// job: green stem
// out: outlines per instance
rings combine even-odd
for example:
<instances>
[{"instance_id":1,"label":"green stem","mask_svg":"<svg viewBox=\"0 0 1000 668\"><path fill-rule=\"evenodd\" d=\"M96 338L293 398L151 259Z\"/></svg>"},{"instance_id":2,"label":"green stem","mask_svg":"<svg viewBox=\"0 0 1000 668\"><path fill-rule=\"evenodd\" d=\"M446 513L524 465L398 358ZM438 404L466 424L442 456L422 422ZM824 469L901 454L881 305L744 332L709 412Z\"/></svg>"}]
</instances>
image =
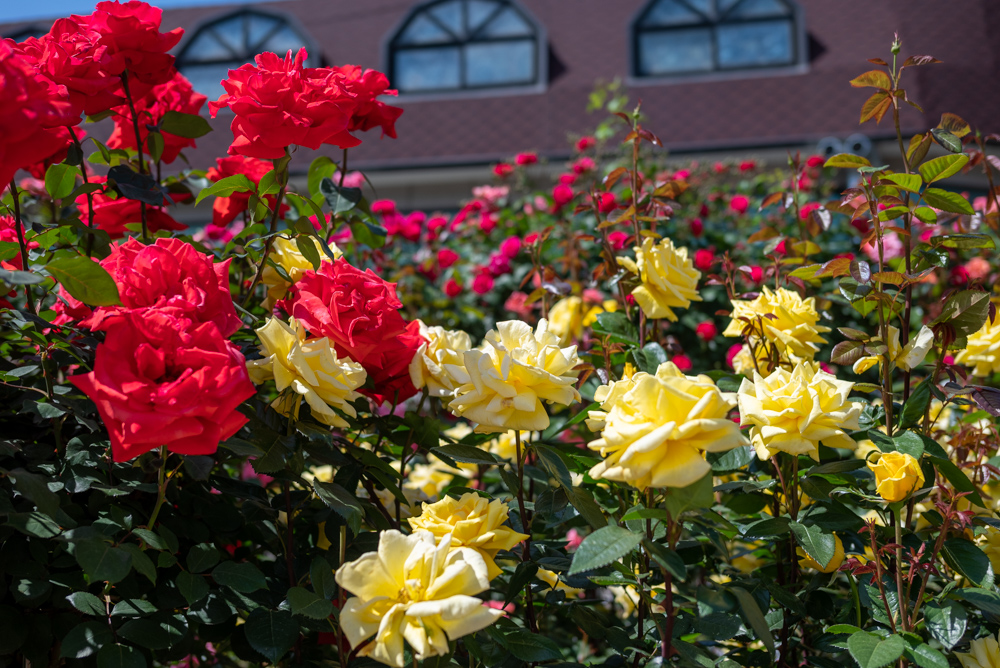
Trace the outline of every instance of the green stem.
<instances>
[{"instance_id":1,"label":"green stem","mask_svg":"<svg viewBox=\"0 0 1000 668\"><path fill-rule=\"evenodd\" d=\"M140 136L140 126L133 98L130 91L128 81L128 71L124 70L121 75L122 85L132 118L138 154L138 163L140 175L146 173L142 144ZM145 202L140 202L140 207L142 234L142 239L144 243L149 243L146 206Z\"/></svg>"},{"instance_id":2,"label":"green stem","mask_svg":"<svg viewBox=\"0 0 1000 668\"><path fill-rule=\"evenodd\" d=\"M158 496L151 515L146 525L148 529L152 530L154 526L162 506L164 504L167 485L169 481L166 475L166 462L169 455L166 446L160 446L160 466L158 474Z\"/></svg>"},{"instance_id":3,"label":"green stem","mask_svg":"<svg viewBox=\"0 0 1000 668\"><path fill-rule=\"evenodd\" d=\"M270 252L273 244L274 236L276 231L280 208L284 198L287 186L287 172L281 176L282 178L282 184L279 190L271 218L268 237L265 243L264 252L254 277L252 281L242 305L245 309L253 293L261 278Z\"/></svg>"},{"instance_id":4,"label":"green stem","mask_svg":"<svg viewBox=\"0 0 1000 668\"><path fill-rule=\"evenodd\" d=\"M522 562L530 562L530 521L526 511L524 499L524 484L523 477L525 461L524 453L522 449L520 431L515 429L515 442L518 465L518 483L517 496L519 512L523 531L527 536L522 543ZM525 587L526 607L526 614L529 627L532 633L537 633L538 629L534 611L530 585Z\"/></svg>"}]
</instances>

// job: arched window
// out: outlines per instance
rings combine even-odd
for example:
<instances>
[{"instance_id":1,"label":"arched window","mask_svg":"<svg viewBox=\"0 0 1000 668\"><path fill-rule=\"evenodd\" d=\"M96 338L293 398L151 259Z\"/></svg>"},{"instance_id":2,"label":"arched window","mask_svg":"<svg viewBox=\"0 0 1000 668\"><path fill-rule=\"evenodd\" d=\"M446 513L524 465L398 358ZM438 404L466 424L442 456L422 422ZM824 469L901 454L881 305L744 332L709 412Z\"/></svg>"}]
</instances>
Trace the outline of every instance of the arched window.
<instances>
[{"instance_id":1,"label":"arched window","mask_svg":"<svg viewBox=\"0 0 1000 668\"><path fill-rule=\"evenodd\" d=\"M639 15L633 26L633 74L640 77L663 76L776 67L794 65L800 58L800 27L796 8L790 0L653 0Z\"/></svg>"},{"instance_id":2,"label":"arched window","mask_svg":"<svg viewBox=\"0 0 1000 668\"><path fill-rule=\"evenodd\" d=\"M505 0L437 0L419 5L406 19L389 44L389 67L391 84L402 92L425 92L530 85L541 81L540 44L540 31L533 21L512 2Z\"/></svg>"},{"instance_id":3,"label":"arched window","mask_svg":"<svg viewBox=\"0 0 1000 668\"><path fill-rule=\"evenodd\" d=\"M192 82L193 88L214 100L224 92L220 82L228 77L228 70L237 68L252 61L257 54L270 51L283 56L290 48L294 53L304 46L309 50L308 66L316 66L319 62L319 55L308 38L281 16L254 10L242 10L210 21L200 26L183 46L177 56L176 67Z\"/></svg>"}]
</instances>

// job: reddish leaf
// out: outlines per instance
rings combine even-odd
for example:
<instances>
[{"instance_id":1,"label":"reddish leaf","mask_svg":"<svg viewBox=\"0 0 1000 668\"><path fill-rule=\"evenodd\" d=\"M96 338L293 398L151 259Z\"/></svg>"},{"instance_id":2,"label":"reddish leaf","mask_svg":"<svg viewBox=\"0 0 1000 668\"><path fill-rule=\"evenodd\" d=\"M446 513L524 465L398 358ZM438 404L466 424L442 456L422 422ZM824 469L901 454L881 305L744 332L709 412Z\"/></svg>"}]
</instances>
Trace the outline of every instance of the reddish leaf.
<instances>
[{"instance_id":1,"label":"reddish leaf","mask_svg":"<svg viewBox=\"0 0 1000 668\"><path fill-rule=\"evenodd\" d=\"M849 84L853 87L873 87L888 90L892 88L892 82L888 74L881 70L871 70L851 80Z\"/></svg>"},{"instance_id":2,"label":"reddish leaf","mask_svg":"<svg viewBox=\"0 0 1000 668\"><path fill-rule=\"evenodd\" d=\"M604 178L602 182L606 189L612 189L614 186L622 176L628 173L628 170L624 167L618 167L607 175Z\"/></svg>"},{"instance_id":3,"label":"reddish leaf","mask_svg":"<svg viewBox=\"0 0 1000 668\"><path fill-rule=\"evenodd\" d=\"M929 64L940 63L940 60L928 55L920 55L916 56L911 56L906 59L900 69L913 66L919 66Z\"/></svg>"},{"instance_id":4,"label":"reddish leaf","mask_svg":"<svg viewBox=\"0 0 1000 668\"><path fill-rule=\"evenodd\" d=\"M818 277L826 277L830 276L834 277L845 276L850 273L851 260L847 258L836 258L824 264L817 274Z\"/></svg>"},{"instance_id":5,"label":"reddish leaf","mask_svg":"<svg viewBox=\"0 0 1000 668\"><path fill-rule=\"evenodd\" d=\"M874 117L877 117L878 123L891 104L891 100L887 92L883 91L879 91L868 98L861 109L860 124L863 124Z\"/></svg>"},{"instance_id":6,"label":"reddish leaf","mask_svg":"<svg viewBox=\"0 0 1000 668\"><path fill-rule=\"evenodd\" d=\"M747 241L750 243L772 239L781 235L778 231L771 227L766 226L750 236Z\"/></svg>"},{"instance_id":7,"label":"reddish leaf","mask_svg":"<svg viewBox=\"0 0 1000 668\"><path fill-rule=\"evenodd\" d=\"M874 64L883 66L888 67L888 63L882 59L880 58L871 58L866 60Z\"/></svg>"},{"instance_id":8,"label":"reddish leaf","mask_svg":"<svg viewBox=\"0 0 1000 668\"><path fill-rule=\"evenodd\" d=\"M784 192L776 192L770 194L765 197L760 206L759 211L778 202L781 201L785 194Z\"/></svg>"},{"instance_id":9,"label":"reddish leaf","mask_svg":"<svg viewBox=\"0 0 1000 668\"><path fill-rule=\"evenodd\" d=\"M945 112L942 116L937 128L950 132L960 138L965 136L971 132L971 128L967 122L956 114Z\"/></svg>"}]
</instances>

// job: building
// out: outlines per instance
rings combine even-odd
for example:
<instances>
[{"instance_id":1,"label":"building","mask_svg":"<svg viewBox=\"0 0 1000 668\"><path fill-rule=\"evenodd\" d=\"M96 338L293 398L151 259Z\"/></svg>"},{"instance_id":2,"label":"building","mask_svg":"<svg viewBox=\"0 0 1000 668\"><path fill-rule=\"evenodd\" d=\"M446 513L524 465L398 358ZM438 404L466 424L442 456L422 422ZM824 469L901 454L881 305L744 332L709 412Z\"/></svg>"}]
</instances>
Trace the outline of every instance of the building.
<instances>
[{"instance_id":1,"label":"building","mask_svg":"<svg viewBox=\"0 0 1000 668\"><path fill-rule=\"evenodd\" d=\"M398 139L380 139L374 130L350 155L350 167L364 170L382 197L394 198L405 208L454 208L472 186L491 180L490 165L527 149L558 164L570 154L569 136L587 131L598 120L585 110L596 81L622 79L632 100L640 100L649 126L675 156L739 154L783 160L787 151L871 151L873 162L892 162L897 150L891 121L858 126L860 107L870 92L849 87L848 81L872 66L866 58L888 58L894 31L903 39L903 55L931 54L944 63L906 71L905 80L910 98L922 104L923 114L906 106L901 120L905 134L935 126L942 112L953 111L987 133L1000 131L1000 92L995 85L1000 53L1000 4L986 0L969 0L956 4L917 0L637 0L287 0L283 1L164 10L164 28L185 27L186 35L177 48L178 66L210 99L221 91L217 81L258 52L308 48L311 64L356 64L385 71L401 92L396 103L406 110L397 124ZM187 154L199 166L224 153L231 137L226 116L213 121L218 131L199 141L199 149ZM37 23L0 26L0 34L23 36L48 26Z\"/></svg>"}]
</instances>

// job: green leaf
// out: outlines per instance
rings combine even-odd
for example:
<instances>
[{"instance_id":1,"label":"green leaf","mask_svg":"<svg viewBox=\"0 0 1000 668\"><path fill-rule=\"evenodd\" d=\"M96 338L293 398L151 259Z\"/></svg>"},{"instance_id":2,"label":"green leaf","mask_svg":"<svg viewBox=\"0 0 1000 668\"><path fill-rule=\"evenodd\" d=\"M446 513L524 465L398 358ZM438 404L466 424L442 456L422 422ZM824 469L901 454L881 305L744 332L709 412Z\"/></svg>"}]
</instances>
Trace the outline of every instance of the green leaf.
<instances>
[{"instance_id":1,"label":"green leaf","mask_svg":"<svg viewBox=\"0 0 1000 668\"><path fill-rule=\"evenodd\" d=\"M855 168L867 166L871 166L870 161L863 157L847 153L843 153L832 156L825 162L824 167L851 168Z\"/></svg>"},{"instance_id":2,"label":"green leaf","mask_svg":"<svg viewBox=\"0 0 1000 668\"><path fill-rule=\"evenodd\" d=\"M289 612L268 610L263 608L257 608L250 613L245 624L246 636L253 649L266 657L275 664L291 649L299 635L299 627Z\"/></svg>"},{"instance_id":3,"label":"green leaf","mask_svg":"<svg viewBox=\"0 0 1000 668\"><path fill-rule=\"evenodd\" d=\"M30 473L19 467L9 472L8 476L14 480L14 487L20 494L34 503L40 511L53 517L59 510L59 497L49 489L47 482L48 478L41 475Z\"/></svg>"},{"instance_id":4,"label":"green leaf","mask_svg":"<svg viewBox=\"0 0 1000 668\"><path fill-rule=\"evenodd\" d=\"M935 236L930 239L930 243L936 247L941 247L961 249L971 249L980 248L995 249L995 244L993 240L990 236L983 234L950 234L952 235Z\"/></svg>"},{"instance_id":5,"label":"green leaf","mask_svg":"<svg viewBox=\"0 0 1000 668\"><path fill-rule=\"evenodd\" d=\"M362 192L360 188L346 187L342 187L336 184L329 178L322 178L320 181L320 190L332 212L335 215L349 211L355 208L362 201Z\"/></svg>"},{"instance_id":6,"label":"green leaf","mask_svg":"<svg viewBox=\"0 0 1000 668\"><path fill-rule=\"evenodd\" d=\"M597 320L592 326L593 332L598 335L606 335L610 336L612 341L628 343L636 343L638 338L638 331L635 326L628 318L624 312L617 311L615 312L604 312L597 315Z\"/></svg>"},{"instance_id":7,"label":"green leaf","mask_svg":"<svg viewBox=\"0 0 1000 668\"><path fill-rule=\"evenodd\" d=\"M193 139L201 137L211 132L212 128L209 122L203 117L199 115L183 113L171 110L165 113L160 125L161 131L181 137Z\"/></svg>"},{"instance_id":8,"label":"green leaf","mask_svg":"<svg viewBox=\"0 0 1000 668\"><path fill-rule=\"evenodd\" d=\"M526 663L535 663L562 659L562 654L558 645L552 640L546 636L538 634L534 634L527 630L518 628L503 634L506 648L515 657Z\"/></svg>"},{"instance_id":9,"label":"green leaf","mask_svg":"<svg viewBox=\"0 0 1000 668\"><path fill-rule=\"evenodd\" d=\"M459 462L475 464L487 466L495 465L498 461L496 457L490 453L477 447L455 443L433 448L429 451L435 455L439 454Z\"/></svg>"},{"instance_id":10,"label":"green leaf","mask_svg":"<svg viewBox=\"0 0 1000 668\"><path fill-rule=\"evenodd\" d=\"M82 591L78 591L67 596L66 599L79 611L85 614L101 617L106 615L105 604L95 595L91 593Z\"/></svg>"},{"instance_id":11,"label":"green leaf","mask_svg":"<svg viewBox=\"0 0 1000 668\"><path fill-rule=\"evenodd\" d=\"M385 228L360 219L354 219L349 223L353 238L356 242L367 246L374 249L380 248L384 246L387 236L387 232Z\"/></svg>"},{"instance_id":12,"label":"green leaf","mask_svg":"<svg viewBox=\"0 0 1000 668\"><path fill-rule=\"evenodd\" d=\"M558 481L559 485L565 488L573 486L570 471L556 449L542 444L536 444L534 448L539 461L550 475Z\"/></svg>"},{"instance_id":13,"label":"green leaf","mask_svg":"<svg viewBox=\"0 0 1000 668\"><path fill-rule=\"evenodd\" d=\"M176 578L177 588L191 607L207 596L209 592L209 587L203 576L197 575L183 570Z\"/></svg>"},{"instance_id":14,"label":"green leaf","mask_svg":"<svg viewBox=\"0 0 1000 668\"><path fill-rule=\"evenodd\" d=\"M228 197L237 192L256 192L256 185L244 174L237 174L232 176L226 177L201 190L197 196L195 201L195 205L199 204L203 199L211 195L222 197Z\"/></svg>"},{"instance_id":15,"label":"green leaf","mask_svg":"<svg viewBox=\"0 0 1000 668\"><path fill-rule=\"evenodd\" d=\"M739 446L728 451L717 453L707 453L707 459L711 465L714 474L724 474L739 470L748 465L755 460L756 456L754 449L750 446Z\"/></svg>"},{"instance_id":16,"label":"green leaf","mask_svg":"<svg viewBox=\"0 0 1000 668\"><path fill-rule=\"evenodd\" d=\"M296 246L305 259L312 265L314 270L318 270L321 262L319 254L314 242L309 236L301 235L296 235L295 240Z\"/></svg>"},{"instance_id":17,"label":"green leaf","mask_svg":"<svg viewBox=\"0 0 1000 668\"><path fill-rule=\"evenodd\" d=\"M338 169L337 165L333 160L326 156L319 156L312 161L307 173L307 190L310 196L320 194L320 184L323 179L330 179Z\"/></svg>"},{"instance_id":18,"label":"green leaf","mask_svg":"<svg viewBox=\"0 0 1000 668\"><path fill-rule=\"evenodd\" d=\"M964 472L948 459L933 456L929 459L934 465L938 472L944 475L951 485L959 492L969 492L967 499L977 506L985 507L985 503L982 499L974 485L969 479Z\"/></svg>"},{"instance_id":19,"label":"green leaf","mask_svg":"<svg viewBox=\"0 0 1000 668\"><path fill-rule=\"evenodd\" d=\"M597 529L603 528L607 525L607 521L600 507L595 501L592 493L588 490L582 487L574 487L570 488L563 488L570 503L580 514L592 528Z\"/></svg>"},{"instance_id":20,"label":"green leaf","mask_svg":"<svg viewBox=\"0 0 1000 668\"><path fill-rule=\"evenodd\" d=\"M926 409L930 403L931 395L932 376L928 376L913 389L909 397L904 404L900 416L900 420L899 429L906 429L917 424L923 419ZM923 449L921 446L921 453Z\"/></svg>"},{"instance_id":21,"label":"green leaf","mask_svg":"<svg viewBox=\"0 0 1000 668\"><path fill-rule=\"evenodd\" d=\"M775 644L767 622L755 598L745 588L733 586L726 589L734 595L739 603L742 614L754 632L767 648L769 656L773 658L775 651Z\"/></svg>"},{"instance_id":22,"label":"green leaf","mask_svg":"<svg viewBox=\"0 0 1000 668\"><path fill-rule=\"evenodd\" d=\"M142 528L137 528L132 531L133 535L137 536L141 539L150 547L156 550L164 550L168 548L167 543L156 533L148 529Z\"/></svg>"},{"instance_id":23,"label":"green leaf","mask_svg":"<svg viewBox=\"0 0 1000 668\"><path fill-rule=\"evenodd\" d=\"M82 659L93 655L108 643L113 642L113 636L106 622L87 621L71 629L63 639L60 648L60 658Z\"/></svg>"},{"instance_id":24,"label":"green leaf","mask_svg":"<svg viewBox=\"0 0 1000 668\"><path fill-rule=\"evenodd\" d=\"M896 661L903 653L907 646L906 642L901 636L893 634L884 639L864 631L859 631L848 638L848 648L852 656L858 663L861 668L880 668Z\"/></svg>"},{"instance_id":25,"label":"green leaf","mask_svg":"<svg viewBox=\"0 0 1000 668\"><path fill-rule=\"evenodd\" d=\"M337 595L337 587L332 568L327 560L322 557L317 557L313 559L310 568L310 578L312 586L317 593L327 599L330 599Z\"/></svg>"},{"instance_id":26,"label":"green leaf","mask_svg":"<svg viewBox=\"0 0 1000 668\"><path fill-rule=\"evenodd\" d=\"M924 608L924 614L926 626L932 637L942 644L946 649L950 650L961 641L967 627L968 615L965 609L956 602L946 599L939 602L928 603Z\"/></svg>"},{"instance_id":27,"label":"green leaf","mask_svg":"<svg viewBox=\"0 0 1000 668\"><path fill-rule=\"evenodd\" d=\"M642 540L642 535L614 525L609 525L595 531L587 536L575 553L569 573L571 575L599 568L613 562L630 553Z\"/></svg>"},{"instance_id":28,"label":"green leaf","mask_svg":"<svg viewBox=\"0 0 1000 668\"><path fill-rule=\"evenodd\" d=\"M714 503L713 483L711 472L699 480L683 488L664 488L664 503L667 510L676 520L685 510L700 508L710 508Z\"/></svg>"},{"instance_id":29,"label":"green leaf","mask_svg":"<svg viewBox=\"0 0 1000 668\"><path fill-rule=\"evenodd\" d=\"M941 313L930 325L945 323L950 324L954 329L957 337L965 337L978 331L987 320L989 313L989 293L984 291L970 290L963 290L951 294L945 302Z\"/></svg>"},{"instance_id":30,"label":"green leaf","mask_svg":"<svg viewBox=\"0 0 1000 668\"><path fill-rule=\"evenodd\" d=\"M145 657L139 650L129 646L118 644L107 644L98 652L97 659L97 668L146 668L147 664Z\"/></svg>"},{"instance_id":31,"label":"green leaf","mask_svg":"<svg viewBox=\"0 0 1000 668\"><path fill-rule=\"evenodd\" d=\"M345 520L352 532L356 534L360 532L361 523L364 517L364 510L356 498L345 489L336 483L326 483L314 479L314 488L319 498Z\"/></svg>"},{"instance_id":32,"label":"green leaf","mask_svg":"<svg viewBox=\"0 0 1000 668\"><path fill-rule=\"evenodd\" d=\"M961 139L948 130L937 128L933 128L930 132L939 144L951 152L957 154L962 153L962 144Z\"/></svg>"},{"instance_id":33,"label":"green leaf","mask_svg":"<svg viewBox=\"0 0 1000 668\"><path fill-rule=\"evenodd\" d=\"M240 593L248 593L267 588L266 578L262 572L253 564L246 562L225 561L221 563L212 570L211 576L218 584L226 586Z\"/></svg>"},{"instance_id":34,"label":"green leaf","mask_svg":"<svg viewBox=\"0 0 1000 668\"><path fill-rule=\"evenodd\" d=\"M953 537L944 541L942 548L942 554L946 562L954 569L978 586L985 587L992 584L994 576L989 558L982 550L968 539L960 537Z\"/></svg>"},{"instance_id":35,"label":"green leaf","mask_svg":"<svg viewBox=\"0 0 1000 668\"><path fill-rule=\"evenodd\" d=\"M922 195L925 202L929 205L937 209L948 212L970 215L974 214L974 210L970 203L963 197L960 194L937 188L928 188Z\"/></svg>"},{"instance_id":36,"label":"green leaf","mask_svg":"<svg viewBox=\"0 0 1000 668\"><path fill-rule=\"evenodd\" d=\"M962 154L953 154L936 158L928 161L921 165L918 170L921 176L926 183L932 183L944 179L957 173L969 162L969 156Z\"/></svg>"},{"instance_id":37,"label":"green leaf","mask_svg":"<svg viewBox=\"0 0 1000 668\"><path fill-rule=\"evenodd\" d=\"M972 608L987 613L994 615L1000 615L1000 596L994 592L979 588L963 588L955 590L954 595L970 603Z\"/></svg>"},{"instance_id":38,"label":"green leaf","mask_svg":"<svg viewBox=\"0 0 1000 668\"><path fill-rule=\"evenodd\" d=\"M112 616L124 616L135 617L148 615L157 612L156 607L150 602L143 599L131 598L127 598L119 601L115 604L112 610Z\"/></svg>"},{"instance_id":39,"label":"green leaf","mask_svg":"<svg viewBox=\"0 0 1000 668\"><path fill-rule=\"evenodd\" d=\"M915 647L908 647L905 653L908 658L922 668L948 668L949 664L948 660L939 650L932 648L927 643L921 643Z\"/></svg>"},{"instance_id":40,"label":"green leaf","mask_svg":"<svg viewBox=\"0 0 1000 668\"><path fill-rule=\"evenodd\" d=\"M73 191L76 185L76 177L80 170L70 165L60 163L56 164L50 165L45 174L45 184L46 192L54 199L63 199L68 197Z\"/></svg>"},{"instance_id":41,"label":"green leaf","mask_svg":"<svg viewBox=\"0 0 1000 668\"><path fill-rule=\"evenodd\" d=\"M896 451L909 455L918 460L923 456L924 450L924 442L922 437L916 433L911 431L907 431L892 438Z\"/></svg>"},{"instance_id":42,"label":"green leaf","mask_svg":"<svg viewBox=\"0 0 1000 668\"><path fill-rule=\"evenodd\" d=\"M911 174L893 173L880 176L882 181L889 181L903 189L912 192L919 192L922 185L922 179L917 174Z\"/></svg>"},{"instance_id":43,"label":"green leaf","mask_svg":"<svg viewBox=\"0 0 1000 668\"><path fill-rule=\"evenodd\" d=\"M71 256L54 259L45 266L48 273L64 287L68 293L76 299L90 306L103 306L120 305L120 300L117 285L108 272L98 262L83 256Z\"/></svg>"},{"instance_id":44,"label":"green leaf","mask_svg":"<svg viewBox=\"0 0 1000 668\"><path fill-rule=\"evenodd\" d=\"M150 161L152 163L156 163L161 160L165 146L164 138L161 132L157 131L150 131L147 136L146 143Z\"/></svg>"},{"instance_id":45,"label":"green leaf","mask_svg":"<svg viewBox=\"0 0 1000 668\"><path fill-rule=\"evenodd\" d=\"M836 553L836 537L830 533L824 533L819 526L806 526L798 522L791 522L790 528L799 546L814 560L824 568L830 563Z\"/></svg>"},{"instance_id":46,"label":"green leaf","mask_svg":"<svg viewBox=\"0 0 1000 668\"><path fill-rule=\"evenodd\" d=\"M92 581L103 581L115 583L125 578L131 569L131 555L126 551L120 548L113 547L104 541L91 539L78 542L75 547L74 556L81 567Z\"/></svg>"},{"instance_id":47,"label":"green leaf","mask_svg":"<svg viewBox=\"0 0 1000 668\"><path fill-rule=\"evenodd\" d=\"M133 543L123 543L119 547L126 551L131 555L132 563L132 568L147 578L151 583L155 584L157 575L156 567L140 546Z\"/></svg>"},{"instance_id":48,"label":"green leaf","mask_svg":"<svg viewBox=\"0 0 1000 668\"><path fill-rule=\"evenodd\" d=\"M188 553L186 560L188 570L194 573L199 573L204 572L210 569L218 563L221 555L213 546L207 543L201 543L192 547Z\"/></svg>"},{"instance_id":49,"label":"green leaf","mask_svg":"<svg viewBox=\"0 0 1000 668\"><path fill-rule=\"evenodd\" d=\"M929 224L933 224L937 222L937 213L931 208L927 206L918 206L913 211L913 215L922 222Z\"/></svg>"},{"instance_id":50,"label":"green leaf","mask_svg":"<svg viewBox=\"0 0 1000 668\"><path fill-rule=\"evenodd\" d=\"M683 560L675 551L657 543L644 539L643 544L655 562L662 568L666 569L673 577L677 581L684 581L686 578L686 568Z\"/></svg>"},{"instance_id":51,"label":"green leaf","mask_svg":"<svg viewBox=\"0 0 1000 668\"><path fill-rule=\"evenodd\" d=\"M302 587L293 587L287 591L287 597L292 614L302 616L316 620L327 619L333 612L333 606L331 602Z\"/></svg>"},{"instance_id":52,"label":"green leaf","mask_svg":"<svg viewBox=\"0 0 1000 668\"><path fill-rule=\"evenodd\" d=\"M171 639L169 634L161 625L150 619L133 619L124 624L117 632L120 637L142 647L155 650L168 648L171 644Z\"/></svg>"}]
</instances>

